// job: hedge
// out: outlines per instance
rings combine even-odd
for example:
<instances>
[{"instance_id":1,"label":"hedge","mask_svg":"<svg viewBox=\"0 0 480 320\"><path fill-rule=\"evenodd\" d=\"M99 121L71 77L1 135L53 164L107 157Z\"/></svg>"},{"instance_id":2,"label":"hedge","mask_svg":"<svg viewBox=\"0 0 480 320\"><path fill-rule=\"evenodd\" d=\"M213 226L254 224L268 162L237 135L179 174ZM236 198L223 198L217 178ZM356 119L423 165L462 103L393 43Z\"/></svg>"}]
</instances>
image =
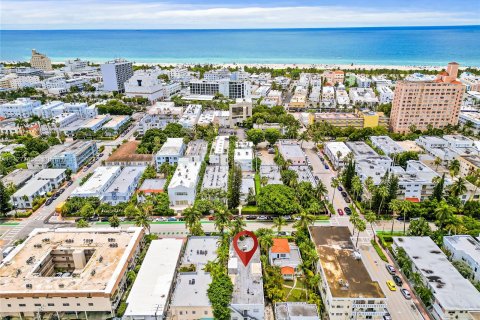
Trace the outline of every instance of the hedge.
<instances>
[{"instance_id":1,"label":"hedge","mask_svg":"<svg viewBox=\"0 0 480 320\"><path fill-rule=\"evenodd\" d=\"M384 262L388 262L387 258L384 253L382 249L380 247L377 242L372 239L371 242L371 243L373 246L378 255Z\"/></svg>"}]
</instances>

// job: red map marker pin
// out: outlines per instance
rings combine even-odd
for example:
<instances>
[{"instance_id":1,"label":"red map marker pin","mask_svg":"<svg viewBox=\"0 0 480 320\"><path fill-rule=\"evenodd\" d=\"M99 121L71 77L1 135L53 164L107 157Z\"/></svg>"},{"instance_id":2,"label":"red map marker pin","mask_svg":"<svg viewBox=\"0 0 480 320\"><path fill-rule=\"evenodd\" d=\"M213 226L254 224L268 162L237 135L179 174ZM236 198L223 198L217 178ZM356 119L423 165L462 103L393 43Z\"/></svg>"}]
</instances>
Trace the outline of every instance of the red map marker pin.
<instances>
[{"instance_id":1,"label":"red map marker pin","mask_svg":"<svg viewBox=\"0 0 480 320\"><path fill-rule=\"evenodd\" d=\"M250 231L245 230L236 234L233 240L233 245L236 252L239 257L245 266L247 266L255 252L256 252L258 245L258 240L254 233ZM248 236L252 238L254 243L253 248L249 251L245 251L241 250L238 246L238 241L241 236Z\"/></svg>"}]
</instances>

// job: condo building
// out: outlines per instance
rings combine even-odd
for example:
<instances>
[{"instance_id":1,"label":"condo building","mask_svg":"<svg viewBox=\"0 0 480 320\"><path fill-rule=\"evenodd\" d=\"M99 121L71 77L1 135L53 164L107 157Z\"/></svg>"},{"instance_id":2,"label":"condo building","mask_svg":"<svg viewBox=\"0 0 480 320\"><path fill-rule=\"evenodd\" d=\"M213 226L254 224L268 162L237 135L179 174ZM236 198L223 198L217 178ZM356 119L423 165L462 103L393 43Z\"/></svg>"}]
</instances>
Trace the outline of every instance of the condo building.
<instances>
[{"instance_id":1,"label":"condo building","mask_svg":"<svg viewBox=\"0 0 480 320\"><path fill-rule=\"evenodd\" d=\"M170 205L182 208L193 205L195 199L197 186L199 178L199 174L201 165L201 161L191 161L187 158L181 158L178 160L178 164L168 187L168 193L170 200Z\"/></svg>"},{"instance_id":2,"label":"condo building","mask_svg":"<svg viewBox=\"0 0 480 320\"><path fill-rule=\"evenodd\" d=\"M111 228L60 228L56 229L34 229L25 241L14 249L0 264L0 317L37 318L55 316L59 319L65 319L73 315L77 318L87 318L104 319L115 316L115 311L127 286L126 281L128 271L134 267L136 258L140 251L144 232L142 228L115 229Z\"/></svg>"},{"instance_id":3,"label":"condo building","mask_svg":"<svg viewBox=\"0 0 480 320\"><path fill-rule=\"evenodd\" d=\"M357 319L367 319L382 320L388 314L387 307L387 299L378 282L372 279L361 259L360 254L356 251L351 239L351 234L347 226L333 226L329 227L313 226L308 229L320 259L317 268L320 278L319 288L328 318L332 320Z\"/></svg>"},{"instance_id":4,"label":"condo building","mask_svg":"<svg viewBox=\"0 0 480 320\"><path fill-rule=\"evenodd\" d=\"M234 81L227 79L222 79L220 80L211 81L207 80L198 80L190 81L190 94L194 96L215 96L216 94L220 94L231 99L244 98L251 96L250 88L250 84L245 81Z\"/></svg>"},{"instance_id":5,"label":"condo building","mask_svg":"<svg viewBox=\"0 0 480 320\"><path fill-rule=\"evenodd\" d=\"M19 98L14 101L4 103L0 105L0 117L7 118L27 118L31 117L34 113L34 109L41 106L41 101L33 100L29 98Z\"/></svg>"},{"instance_id":6,"label":"condo building","mask_svg":"<svg viewBox=\"0 0 480 320\"><path fill-rule=\"evenodd\" d=\"M115 59L117 60L109 61L101 65L101 69L103 80L103 87L105 91L112 91L123 92L125 89L124 83L133 76L133 63L122 59Z\"/></svg>"},{"instance_id":7,"label":"condo building","mask_svg":"<svg viewBox=\"0 0 480 320\"><path fill-rule=\"evenodd\" d=\"M52 71L52 67L50 58L49 58L44 54L38 52L34 49L32 49L32 55L30 60L30 64L32 68L39 69L45 71Z\"/></svg>"},{"instance_id":8,"label":"condo building","mask_svg":"<svg viewBox=\"0 0 480 320\"><path fill-rule=\"evenodd\" d=\"M390 128L395 132L404 133L409 132L412 125L418 130L426 130L430 124L435 128L441 128L449 125L454 125L458 124L461 104L464 90L461 82L457 81L458 67L458 63L453 62L448 64L447 70L440 73L433 81L426 77L410 77L405 80L397 82L395 90L390 119Z\"/></svg>"},{"instance_id":9,"label":"condo building","mask_svg":"<svg viewBox=\"0 0 480 320\"><path fill-rule=\"evenodd\" d=\"M464 278L451 263L446 256L430 237L394 237L393 242L392 249L397 250L402 247L412 264L412 272L418 273L422 282L433 293L432 306L430 311L434 319L439 320L473 320L478 318L477 316L480 311L480 294L470 282L470 281Z\"/></svg>"}]
</instances>

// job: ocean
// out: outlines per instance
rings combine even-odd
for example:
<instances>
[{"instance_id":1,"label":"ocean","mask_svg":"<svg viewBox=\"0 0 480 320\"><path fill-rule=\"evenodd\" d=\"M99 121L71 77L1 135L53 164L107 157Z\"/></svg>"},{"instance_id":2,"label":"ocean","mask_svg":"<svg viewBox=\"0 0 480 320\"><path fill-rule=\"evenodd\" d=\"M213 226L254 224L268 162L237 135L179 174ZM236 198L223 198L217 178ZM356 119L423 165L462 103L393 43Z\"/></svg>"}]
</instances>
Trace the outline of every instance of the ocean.
<instances>
[{"instance_id":1,"label":"ocean","mask_svg":"<svg viewBox=\"0 0 480 320\"><path fill-rule=\"evenodd\" d=\"M100 62L116 58L124 58L140 63L241 63L280 64L284 63L311 64L346 64L381 65L444 65L450 61L456 61L463 66L480 66L480 26L463 26L461 27L404 27L370 28L308 29L262 29L240 30L61 30L49 31L45 30L25 31L0 30L0 60L29 60L32 48L47 55L55 62L63 61L77 57L96 62Z\"/></svg>"}]
</instances>

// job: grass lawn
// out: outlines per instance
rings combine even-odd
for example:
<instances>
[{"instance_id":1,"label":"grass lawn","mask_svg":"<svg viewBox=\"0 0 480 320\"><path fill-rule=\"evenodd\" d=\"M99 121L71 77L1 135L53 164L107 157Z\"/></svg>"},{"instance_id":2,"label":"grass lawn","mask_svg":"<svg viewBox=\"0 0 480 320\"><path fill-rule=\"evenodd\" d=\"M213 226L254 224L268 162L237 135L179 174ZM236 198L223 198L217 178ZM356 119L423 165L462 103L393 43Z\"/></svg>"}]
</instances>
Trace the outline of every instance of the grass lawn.
<instances>
[{"instance_id":1,"label":"grass lawn","mask_svg":"<svg viewBox=\"0 0 480 320\"><path fill-rule=\"evenodd\" d=\"M284 280L284 285L290 286L288 287L284 287L285 293L287 296L290 292L290 294L287 299L288 302L303 302L307 301L306 295L306 291L304 281L302 278L297 278L296 286L292 291L291 287L294 282L288 280Z\"/></svg>"}]
</instances>

